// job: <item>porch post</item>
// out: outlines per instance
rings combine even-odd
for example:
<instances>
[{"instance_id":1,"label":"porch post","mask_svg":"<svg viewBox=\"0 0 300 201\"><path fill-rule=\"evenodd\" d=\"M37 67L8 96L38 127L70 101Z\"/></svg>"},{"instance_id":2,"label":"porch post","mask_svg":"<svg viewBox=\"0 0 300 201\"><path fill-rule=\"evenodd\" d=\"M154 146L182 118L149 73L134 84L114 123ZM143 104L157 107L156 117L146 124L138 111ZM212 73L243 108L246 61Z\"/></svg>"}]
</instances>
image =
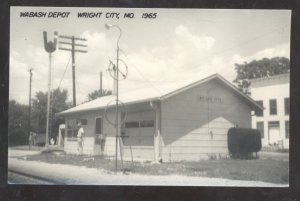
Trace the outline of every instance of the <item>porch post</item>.
<instances>
[{"instance_id":1,"label":"porch post","mask_svg":"<svg viewBox=\"0 0 300 201\"><path fill-rule=\"evenodd\" d=\"M154 109L155 113L155 126L154 143L154 148L155 160L157 163L161 159L160 150L160 134L161 136L160 129L160 111L160 106L159 102L151 102L150 104L153 109Z\"/></svg>"},{"instance_id":2,"label":"porch post","mask_svg":"<svg viewBox=\"0 0 300 201\"><path fill-rule=\"evenodd\" d=\"M57 145L61 146L61 127L62 123L61 125L60 123L59 128L58 135L59 133L57 141Z\"/></svg>"}]
</instances>

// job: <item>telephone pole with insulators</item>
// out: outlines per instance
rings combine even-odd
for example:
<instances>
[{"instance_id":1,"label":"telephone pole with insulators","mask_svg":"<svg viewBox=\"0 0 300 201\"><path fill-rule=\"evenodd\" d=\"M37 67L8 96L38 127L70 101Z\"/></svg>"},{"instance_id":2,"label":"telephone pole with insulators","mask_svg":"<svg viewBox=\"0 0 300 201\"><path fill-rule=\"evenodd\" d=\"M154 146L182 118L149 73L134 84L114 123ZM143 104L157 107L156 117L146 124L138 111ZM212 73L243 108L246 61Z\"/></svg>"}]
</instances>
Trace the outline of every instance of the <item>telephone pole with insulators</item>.
<instances>
[{"instance_id":1,"label":"telephone pole with insulators","mask_svg":"<svg viewBox=\"0 0 300 201\"><path fill-rule=\"evenodd\" d=\"M75 52L86 53L88 52L85 50L76 49L79 47L87 47L87 45L81 44L76 43L76 41L87 41L87 39L75 37L76 36L70 36L60 35L59 38L62 39L68 40L71 42L59 41L60 46L61 45L68 45L69 47L70 48L59 47L59 50L70 51L72 56L72 73L73 91L73 104L74 108L76 105L76 96L75 73Z\"/></svg>"}]
</instances>

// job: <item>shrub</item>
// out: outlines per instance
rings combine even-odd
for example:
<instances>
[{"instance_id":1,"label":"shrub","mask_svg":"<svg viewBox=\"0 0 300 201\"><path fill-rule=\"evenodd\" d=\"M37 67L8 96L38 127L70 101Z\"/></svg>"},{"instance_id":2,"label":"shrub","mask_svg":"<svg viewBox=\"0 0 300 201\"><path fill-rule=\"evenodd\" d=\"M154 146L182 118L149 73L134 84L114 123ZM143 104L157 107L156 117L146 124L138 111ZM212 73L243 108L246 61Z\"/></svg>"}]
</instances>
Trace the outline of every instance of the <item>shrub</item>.
<instances>
[{"instance_id":1,"label":"shrub","mask_svg":"<svg viewBox=\"0 0 300 201\"><path fill-rule=\"evenodd\" d=\"M27 133L23 132L25 131L19 130L18 130L11 132L9 135L8 142L10 147L11 146L15 146L26 145L28 144Z\"/></svg>"},{"instance_id":2,"label":"shrub","mask_svg":"<svg viewBox=\"0 0 300 201\"><path fill-rule=\"evenodd\" d=\"M228 132L228 148L230 155L234 158L248 158L253 152L257 152L261 150L262 145L261 144L261 135L259 131L255 129L241 128L230 128Z\"/></svg>"}]
</instances>

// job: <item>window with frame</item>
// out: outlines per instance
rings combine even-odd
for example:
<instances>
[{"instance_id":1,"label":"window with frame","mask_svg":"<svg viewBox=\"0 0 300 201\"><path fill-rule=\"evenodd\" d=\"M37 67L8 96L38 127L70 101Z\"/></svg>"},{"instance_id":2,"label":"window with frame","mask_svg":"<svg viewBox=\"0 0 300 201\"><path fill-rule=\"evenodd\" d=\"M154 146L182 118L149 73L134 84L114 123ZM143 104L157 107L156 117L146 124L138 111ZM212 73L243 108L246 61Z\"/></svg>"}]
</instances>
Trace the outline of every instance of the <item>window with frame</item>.
<instances>
[{"instance_id":1,"label":"window with frame","mask_svg":"<svg viewBox=\"0 0 300 201\"><path fill-rule=\"evenodd\" d=\"M269 128L274 127L278 127L279 129L280 126L279 121L270 121L269 120L268 125Z\"/></svg>"},{"instance_id":2,"label":"window with frame","mask_svg":"<svg viewBox=\"0 0 300 201\"><path fill-rule=\"evenodd\" d=\"M289 115L290 109L290 99L289 98L285 98L284 101L285 115Z\"/></svg>"},{"instance_id":3,"label":"window with frame","mask_svg":"<svg viewBox=\"0 0 300 201\"><path fill-rule=\"evenodd\" d=\"M289 139L290 131L289 121L285 121L285 136L288 140Z\"/></svg>"},{"instance_id":4,"label":"window with frame","mask_svg":"<svg viewBox=\"0 0 300 201\"><path fill-rule=\"evenodd\" d=\"M140 121L128 121L130 122L125 122L125 128L139 128L140 127L139 122Z\"/></svg>"},{"instance_id":5,"label":"window with frame","mask_svg":"<svg viewBox=\"0 0 300 201\"><path fill-rule=\"evenodd\" d=\"M277 115L277 103L276 99L272 99L269 101L270 105L269 103L270 107L270 115Z\"/></svg>"},{"instance_id":6,"label":"window with frame","mask_svg":"<svg viewBox=\"0 0 300 201\"><path fill-rule=\"evenodd\" d=\"M154 127L154 120L146 120L144 121L140 121L140 127Z\"/></svg>"},{"instance_id":7,"label":"window with frame","mask_svg":"<svg viewBox=\"0 0 300 201\"><path fill-rule=\"evenodd\" d=\"M257 130L259 130L261 134L261 138L264 138L264 122L257 122L256 125Z\"/></svg>"},{"instance_id":8,"label":"window with frame","mask_svg":"<svg viewBox=\"0 0 300 201\"><path fill-rule=\"evenodd\" d=\"M69 119L71 120L67 120L67 138L76 138L77 136L78 131L78 127L77 125L78 121L75 119Z\"/></svg>"},{"instance_id":9,"label":"window with frame","mask_svg":"<svg viewBox=\"0 0 300 201\"><path fill-rule=\"evenodd\" d=\"M256 116L260 117L263 116L263 110L257 110L256 112ZM263 107L263 101L256 101L257 104Z\"/></svg>"}]
</instances>

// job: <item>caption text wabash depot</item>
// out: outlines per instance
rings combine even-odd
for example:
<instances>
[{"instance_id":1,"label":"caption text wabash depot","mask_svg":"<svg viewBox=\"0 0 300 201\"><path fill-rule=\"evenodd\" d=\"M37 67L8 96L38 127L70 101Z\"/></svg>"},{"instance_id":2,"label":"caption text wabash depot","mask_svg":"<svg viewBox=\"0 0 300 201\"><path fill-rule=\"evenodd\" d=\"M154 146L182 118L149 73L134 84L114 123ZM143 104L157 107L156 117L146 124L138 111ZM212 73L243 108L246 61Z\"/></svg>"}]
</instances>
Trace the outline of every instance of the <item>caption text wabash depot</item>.
<instances>
[{"instance_id":1,"label":"caption text wabash depot","mask_svg":"<svg viewBox=\"0 0 300 201\"><path fill-rule=\"evenodd\" d=\"M135 13L129 12L131 13L124 12L126 13L110 12L105 12L107 13L101 12L77 12L76 14L77 18L99 18L114 19L127 18L131 19L136 18L136 17ZM20 12L20 17L37 18L68 18L72 15L71 12ZM150 13L144 12L146 13L140 13L138 17L145 19L156 19L158 16L158 14L154 12Z\"/></svg>"}]
</instances>

